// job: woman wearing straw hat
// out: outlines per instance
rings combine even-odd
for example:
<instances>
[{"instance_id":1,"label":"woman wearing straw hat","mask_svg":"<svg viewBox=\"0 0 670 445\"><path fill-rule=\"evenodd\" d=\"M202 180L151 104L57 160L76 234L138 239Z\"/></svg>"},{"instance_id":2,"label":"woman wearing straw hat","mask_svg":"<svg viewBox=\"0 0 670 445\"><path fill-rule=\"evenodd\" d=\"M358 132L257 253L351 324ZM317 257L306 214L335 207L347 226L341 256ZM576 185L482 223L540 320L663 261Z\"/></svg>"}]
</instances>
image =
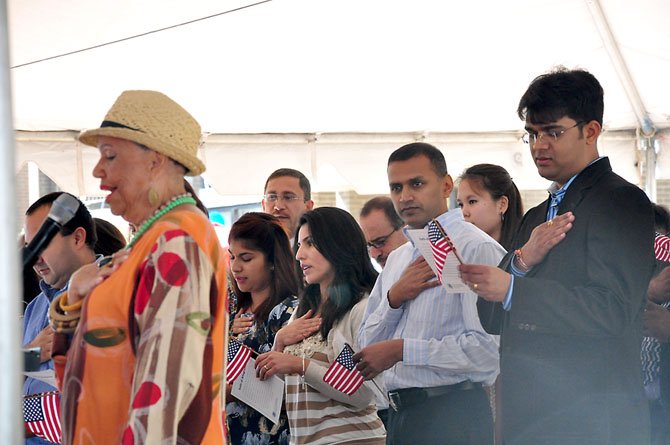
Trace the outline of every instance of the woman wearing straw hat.
<instances>
[{"instance_id":1,"label":"woman wearing straw hat","mask_svg":"<svg viewBox=\"0 0 670 445\"><path fill-rule=\"evenodd\" d=\"M110 262L82 268L72 276L68 293L51 306L51 322L58 333L54 357L63 395L61 403L63 438L65 444L138 443L225 444L219 382L223 380L223 355L226 333L224 256L212 226L184 188L184 175L199 175L205 168L196 155L201 133L199 125L188 112L165 95L151 91L125 91L117 100L108 113L100 128L82 133L79 141L99 148L100 158L92 173L100 180L100 189L109 192L106 201L114 214L120 215L138 229L125 251L115 254Z\"/></svg>"}]
</instances>

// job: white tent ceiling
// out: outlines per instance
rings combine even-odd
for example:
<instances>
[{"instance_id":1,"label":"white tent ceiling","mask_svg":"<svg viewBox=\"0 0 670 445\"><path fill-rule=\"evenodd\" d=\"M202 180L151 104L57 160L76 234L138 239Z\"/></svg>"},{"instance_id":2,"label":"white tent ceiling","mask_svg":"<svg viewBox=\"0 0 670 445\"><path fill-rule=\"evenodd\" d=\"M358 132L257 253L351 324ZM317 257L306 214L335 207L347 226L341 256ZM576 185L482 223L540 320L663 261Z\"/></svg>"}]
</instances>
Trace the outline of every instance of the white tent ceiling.
<instances>
[{"instance_id":1,"label":"white tent ceiling","mask_svg":"<svg viewBox=\"0 0 670 445\"><path fill-rule=\"evenodd\" d=\"M524 146L518 141L521 125L515 113L517 101L532 78L556 65L586 68L598 77L606 91L605 134L601 151L612 156L615 168L630 180L639 183L635 134L641 110L659 131L659 178L670 178L670 165L663 155L665 128L670 127L670 26L670 4L664 0L527 0L450 2L442 0L275 0L132 39L36 63L31 62L111 42L231 10L249 4L239 0L205 0L87 1L9 0L9 12L14 121L18 134L17 164L33 160L63 188L81 194L96 194L98 182L89 177L97 152L73 142L77 131L97 126L116 96L125 89L156 89L168 94L195 115L208 136L201 152L208 166L208 180L223 194L258 194L267 175L276 168L289 166L303 170L314 181L316 191L353 189L361 193L383 193L386 189L384 162L390 151L404 143L419 139L435 143L444 151L452 174L475 162L497 162L510 170L521 188L543 188ZM607 44L598 12L602 11L642 108L635 111L633 98Z\"/></svg>"}]
</instances>

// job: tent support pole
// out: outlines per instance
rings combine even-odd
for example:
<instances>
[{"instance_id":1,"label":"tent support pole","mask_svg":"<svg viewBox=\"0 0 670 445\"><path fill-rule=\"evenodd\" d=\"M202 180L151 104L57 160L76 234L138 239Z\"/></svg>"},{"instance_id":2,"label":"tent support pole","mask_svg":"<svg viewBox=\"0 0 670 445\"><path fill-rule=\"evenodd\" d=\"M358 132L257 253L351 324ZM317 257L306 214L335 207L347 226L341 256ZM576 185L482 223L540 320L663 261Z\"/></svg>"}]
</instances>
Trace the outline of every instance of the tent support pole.
<instances>
[{"instance_id":1,"label":"tent support pole","mask_svg":"<svg viewBox=\"0 0 670 445\"><path fill-rule=\"evenodd\" d=\"M3 171L0 175L0 206L0 243L3 247L0 254L0 317L0 348L3 366L0 375L0 444L16 444L23 443L23 430L21 422L21 371L23 366L20 353L20 334L19 319L21 312L20 303L23 299L19 280L18 253L16 235L17 231L17 210L15 188L14 135L11 111L11 96L8 45L7 5L5 0L0 0L0 27L3 39L0 43L0 125L0 167Z\"/></svg>"},{"instance_id":2,"label":"tent support pole","mask_svg":"<svg viewBox=\"0 0 670 445\"><path fill-rule=\"evenodd\" d=\"M629 102L632 107L638 122L638 145L645 154L645 191L652 201L656 199L655 171L656 167L655 137L656 129L644 105L636 85L624 60L619 47L612 32L599 0L585 0L608 55L621 84L625 91Z\"/></svg>"},{"instance_id":3,"label":"tent support pole","mask_svg":"<svg viewBox=\"0 0 670 445\"><path fill-rule=\"evenodd\" d=\"M609 57L636 116L640 127L644 136L651 136L656 132L652 121L649 117L636 85L632 78L603 11L599 0L585 0Z\"/></svg>"},{"instance_id":4,"label":"tent support pole","mask_svg":"<svg viewBox=\"0 0 670 445\"><path fill-rule=\"evenodd\" d=\"M649 198L652 202L656 202L657 197L656 176L656 165L657 157L656 149L658 142L656 135L649 137L638 134L638 148L644 156L643 164L644 168L639 170L640 174L644 174L644 188Z\"/></svg>"}]
</instances>

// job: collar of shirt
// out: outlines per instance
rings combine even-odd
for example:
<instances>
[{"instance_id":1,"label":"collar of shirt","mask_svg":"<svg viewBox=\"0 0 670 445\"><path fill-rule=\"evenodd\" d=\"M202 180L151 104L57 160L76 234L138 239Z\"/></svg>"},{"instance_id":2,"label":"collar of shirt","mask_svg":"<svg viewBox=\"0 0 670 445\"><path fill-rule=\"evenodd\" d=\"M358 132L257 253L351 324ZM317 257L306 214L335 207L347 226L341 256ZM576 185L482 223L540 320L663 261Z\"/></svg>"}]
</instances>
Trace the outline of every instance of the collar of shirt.
<instances>
[{"instance_id":1,"label":"collar of shirt","mask_svg":"<svg viewBox=\"0 0 670 445\"><path fill-rule=\"evenodd\" d=\"M55 288L49 285L40 279L39 286L42 292L47 297L50 302L58 295L62 293L68 289L69 285L69 280L63 288ZM100 261L104 256L96 253L95 260L96 263Z\"/></svg>"},{"instance_id":2,"label":"collar of shirt","mask_svg":"<svg viewBox=\"0 0 670 445\"><path fill-rule=\"evenodd\" d=\"M559 204L564 195L571 184L579 175L583 171L590 166L596 162L597 162L605 157L600 156L587 165L584 169L579 172L572 177L560 188L557 182L553 182L547 190L550 194L552 198L558 199Z\"/></svg>"},{"instance_id":3,"label":"collar of shirt","mask_svg":"<svg viewBox=\"0 0 670 445\"><path fill-rule=\"evenodd\" d=\"M39 286L43 294L47 297L50 302L58 295L66 290L68 286L69 282L62 288L55 288L49 285L40 279Z\"/></svg>"},{"instance_id":4,"label":"collar of shirt","mask_svg":"<svg viewBox=\"0 0 670 445\"><path fill-rule=\"evenodd\" d=\"M463 219L462 210L458 208L443 213L434 218L444 228L446 228L447 224L454 221L458 219ZM408 235L408 231L413 230L410 226L406 226L402 229L406 238L412 243L413 247L416 247Z\"/></svg>"}]
</instances>

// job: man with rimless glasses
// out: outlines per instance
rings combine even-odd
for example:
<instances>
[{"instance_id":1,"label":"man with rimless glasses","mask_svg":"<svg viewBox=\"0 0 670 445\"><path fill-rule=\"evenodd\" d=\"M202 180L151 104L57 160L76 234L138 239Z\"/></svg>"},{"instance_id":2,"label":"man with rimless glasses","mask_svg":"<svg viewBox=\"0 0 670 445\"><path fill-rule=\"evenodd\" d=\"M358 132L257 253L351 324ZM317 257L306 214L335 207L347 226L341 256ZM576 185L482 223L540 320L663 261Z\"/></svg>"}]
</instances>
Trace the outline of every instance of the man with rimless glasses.
<instances>
[{"instance_id":1,"label":"man with rimless glasses","mask_svg":"<svg viewBox=\"0 0 670 445\"><path fill-rule=\"evenodd\" d=\"M314 203L311 198L311 186L309 181L304 174L299 171L288 168L282 168L273 172L267 179L264 190L264 197L262 201L262 207L265 213L271 214L278 218L284 227L291 242L293 242L297 226L301 216L307 211L313 209Z\"/></svg>"},{"instance_id":2,"label":"man with rimless glasses","mask_svg":"<svg viewBox=\"0 0 670 445\"><path fill-rule=\"evenodd\" d=\"M596 78L586 71L561 69L535 78L519 102L517 113L525 123L525 139L539 174L551 182L548 200L527 212L513 242L514 247L497 268L473 264L460 266L462 277L481 298L478 303L480 318L488 333L501 333L501 356L503 439L506 445L649 444L649 415L643 392L640 362L640 350L645 293L654 267L654 226L651 204L642 190L613 173L608 158L599 156L597 144L603 121L603 90Z\"/></svg>"},{"instance_id":3,"label":"man with rimless glasses","mask_svg":"<svg viewBox=\"0 0 670 445\"><path fill-rule=\"evenodd\" d=\"M384 268L390 254L408 241L401 229L406 225L396 211L392 199L387 196L377 196L367 201L363 206L360 212L359 222L366 239L369 255L378 263L380 267ZM378 415L386 428L388 419L388 403L384 397L379 397L377 401Z\"/></svg>"},{"instance_id":4,"label":"man with rimless glasses","mask_svg":"<svg viewBox=\"0 0 670 445\"><path fill-rule=\"evenodd\" d=\"M389 255L394 250L407 242L402 230L404 223L395 210L391 198L384 196L377 196L366 202L361 209L359 221L367 242L368 249L370 256L383 268L385 265Z\"/></svg>"}]
</instances>

